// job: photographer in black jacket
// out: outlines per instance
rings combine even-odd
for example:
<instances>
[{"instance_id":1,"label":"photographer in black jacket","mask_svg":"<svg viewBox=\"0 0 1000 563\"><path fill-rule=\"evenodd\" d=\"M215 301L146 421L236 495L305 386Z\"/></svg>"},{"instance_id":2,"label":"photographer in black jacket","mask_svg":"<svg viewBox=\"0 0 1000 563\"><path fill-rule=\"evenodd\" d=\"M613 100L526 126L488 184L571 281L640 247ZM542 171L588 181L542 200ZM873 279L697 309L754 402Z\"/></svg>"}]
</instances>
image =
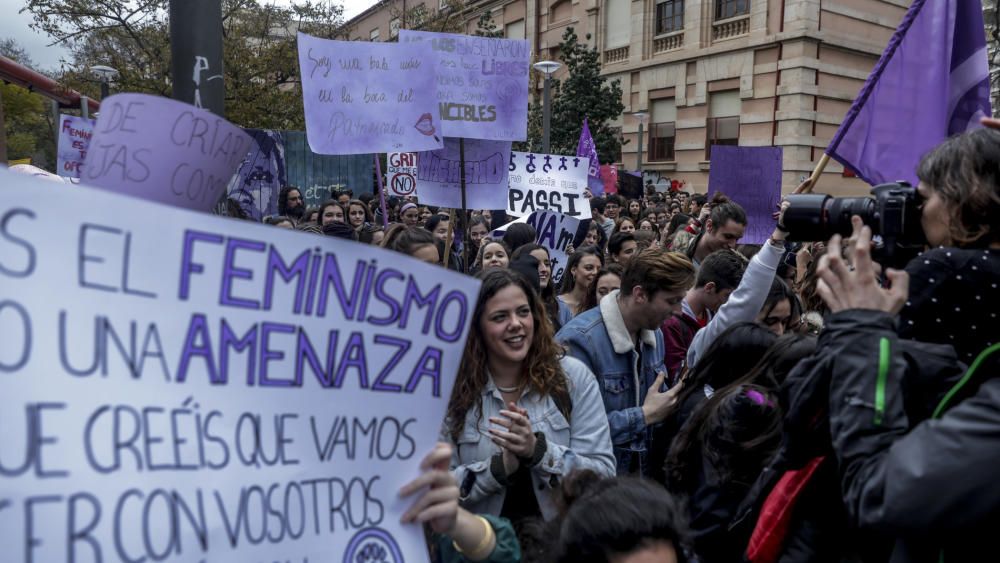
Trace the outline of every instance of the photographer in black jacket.
<instances>
[{"instance_id":1,"label":"photographer in black jacket","mask_svg":"<svg viewBox=\"0 0 1000 563\"><path fill-rule=\"evenodd\" d=\"M888 270L889 290L879 286L871 257L871 231L855 219L856 236L847 250L853 270L837 251L821 258L819 291L832 313L820 338L818 354L830 374L829 423L846 510L852 526L895 539L891 563L996 560L993 535L1000 525L1000 490L994 473L1000 464L1000 350L996 319L1000 274L1000 133L988 129L970 132L948 140L925 157L919 169L923 228L930 245L941 247L924 253L908 265L907 272ZM904 339L952 344L968 368L961 380L937 393L926 390L942 383L935 373L906 358ZM827 248L841 249L841 238L836 235ZM913 408L919 402L928 402L926 409Z\"/></svg>"}]
</instances>

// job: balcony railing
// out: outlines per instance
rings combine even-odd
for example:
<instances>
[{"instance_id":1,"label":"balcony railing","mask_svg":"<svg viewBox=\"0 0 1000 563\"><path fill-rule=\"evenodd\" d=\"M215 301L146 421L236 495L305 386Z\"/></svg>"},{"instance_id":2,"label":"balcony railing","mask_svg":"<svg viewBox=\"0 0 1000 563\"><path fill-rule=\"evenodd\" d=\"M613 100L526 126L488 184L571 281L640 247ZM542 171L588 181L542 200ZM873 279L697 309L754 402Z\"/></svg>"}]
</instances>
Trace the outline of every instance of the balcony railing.
<instances>
[{"instance_id":1,"label":"balcony railing","mask_svg":"<svg viewBox=\"0 0 1000 563\"><path fill-rule=\"evenodd\" d=\"M749 33L749 15L745 15L734 18L713 22L712 37L713 41L725 40L744 35Z\"/></svg>"},{"instance_id":2,"label":"balcony railing","mask_svg":"<svg viewBox=\"0 0 1000 563\"><path fill-rule=\"evenodd\" d=\"M653 52L656 54L681 48L684 42L684 34L682 32L666 36L653 38Z\"/></svg>"},{"instance_id":3,"label":"balcony railing","mask_svg":"<svg viewBox=\"0 0 1000 563\"><path fill-rule=\"evenodd\" d=\"M603 55L605 64L608 64L627 61L629 57L629 46L625 46L623 47L617 48L604 51Z\"/></svg>"}]
</instances>

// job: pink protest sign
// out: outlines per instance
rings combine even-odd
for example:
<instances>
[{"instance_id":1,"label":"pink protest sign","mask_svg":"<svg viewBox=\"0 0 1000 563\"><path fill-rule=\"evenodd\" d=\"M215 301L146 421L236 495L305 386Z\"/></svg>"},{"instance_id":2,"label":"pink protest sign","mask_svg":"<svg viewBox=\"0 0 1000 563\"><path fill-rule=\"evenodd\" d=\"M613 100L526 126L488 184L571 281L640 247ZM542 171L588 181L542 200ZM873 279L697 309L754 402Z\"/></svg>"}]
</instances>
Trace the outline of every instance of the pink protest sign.
<instances>
[{"instance_id":1,"label":"pink protest sign","mask_svg":"<svg viewBox=\"0 0 1000 563\"><path fill-rule=\"evenodd\" d=\"M358 154L380 152L421 151L438 149L443 147L436 88L435 56L429 43L407 44L325 40L298 33L298 50L307 136L311 151L322 154Z\"/></svg>"},{"instance_id":2,"label":"pink protest sign","mask_svg":"<svg viewBox=\"0 0 1000 563\"><path fill-rule=\"evenodd\" d=\"M210 211L225 194L228 183L247 154L252 139L240 128L205 110L167 98L141 94L118 94L103 101L81 176L83 182L95 187L160 203L193 210Z\"/></svg>"}]
</instances>

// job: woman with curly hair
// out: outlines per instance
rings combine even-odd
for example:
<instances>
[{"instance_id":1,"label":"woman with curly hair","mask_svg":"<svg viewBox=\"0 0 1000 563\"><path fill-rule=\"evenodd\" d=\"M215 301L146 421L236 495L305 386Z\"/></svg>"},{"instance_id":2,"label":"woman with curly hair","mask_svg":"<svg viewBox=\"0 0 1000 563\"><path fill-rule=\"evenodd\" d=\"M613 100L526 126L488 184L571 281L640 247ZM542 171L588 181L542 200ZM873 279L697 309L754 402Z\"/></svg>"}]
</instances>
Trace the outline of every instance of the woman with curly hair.
<instances>
[{"instance_id":1,"label":"woman with curly hair","mask_svg":"<svg viewBox=\"0 0 1000 563\"><path fill-rule=\"evenodd\" d=\"M462 506L471 512L507 517L516 524L529 517L553 518L557 511L553 498L562 478L574 469L590 469L602 475L614 476L615 466L607 418L595 376L581 362L565 356L555 340L541 301L525 276L507 269L491 269L480 276L482 283L457 380L448 407L442 439L453 445L452 469L461 489Z\"/></svg>"}]
</instances>

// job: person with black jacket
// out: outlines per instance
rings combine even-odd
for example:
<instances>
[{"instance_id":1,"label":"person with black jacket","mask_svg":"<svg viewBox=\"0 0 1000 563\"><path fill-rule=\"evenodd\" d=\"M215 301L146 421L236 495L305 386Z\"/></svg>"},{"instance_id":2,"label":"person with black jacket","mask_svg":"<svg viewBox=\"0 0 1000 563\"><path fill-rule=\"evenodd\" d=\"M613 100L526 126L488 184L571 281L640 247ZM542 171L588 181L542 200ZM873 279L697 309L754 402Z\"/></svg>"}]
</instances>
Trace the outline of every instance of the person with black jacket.
<instances>
[{"instance_id":1,"label":"person with black jacket","mask_svg":"<svg viewBox=\"0 0 1000 563\"><path fill-rule=\"evenodd\" d=\"M821 353L827 357L831 367L829 406L830 433L839 468L843 498L850 523L857 528L875 531L895 540L890 563L991 560L995 551L993 535L1000 525L1000 489L996 483L995 471L1000 462L1000 376L1000 345L995 344L980 353L960 382L947 393L927 419L914 425L907 414L905 393L919 368L904 360L894 318L908 301L908 273L888 269L889 289L879 288L870 253L871 230L866 226L848 250L854 269L849 269L839 253L829 253L821 259L819 292L832 312L820 342ZM840 236L835 236L829 247L840 249Z\"/></svg>"}]
</instances>

